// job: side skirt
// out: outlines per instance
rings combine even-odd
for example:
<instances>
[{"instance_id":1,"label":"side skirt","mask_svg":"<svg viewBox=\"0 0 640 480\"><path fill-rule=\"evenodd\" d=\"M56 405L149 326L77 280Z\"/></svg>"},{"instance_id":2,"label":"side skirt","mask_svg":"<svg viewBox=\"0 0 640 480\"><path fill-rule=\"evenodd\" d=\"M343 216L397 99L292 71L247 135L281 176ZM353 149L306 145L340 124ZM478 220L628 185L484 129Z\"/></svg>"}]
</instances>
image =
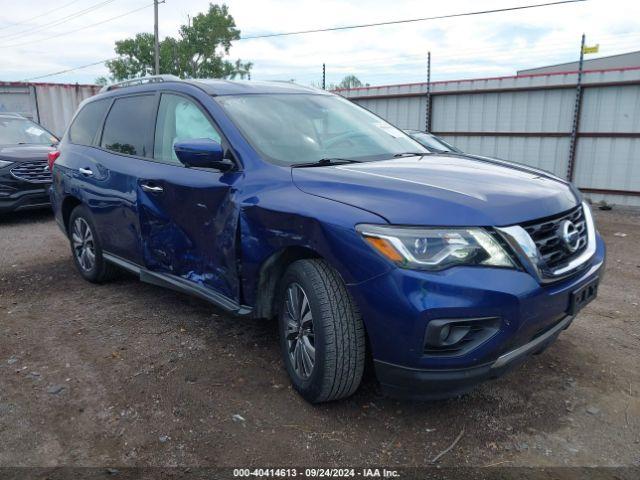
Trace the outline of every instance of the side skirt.
<instances>
[{"instance_id":1,"label":"side skirt","mask_svg":"<svg viewBox=\"0 0 640 480\"><path fill-rule=\"evenodd\" d=\"M252 308L246 305L242 305L231 299L221 294L174 275L155 272L150 271L134 263L130 262L110 253L104 252L103 255L104 259L138 276L141 281L151 284L167 288L201 298L234 315L239 316L249 316L252 312Z\"/></svg>"}]
</instances>

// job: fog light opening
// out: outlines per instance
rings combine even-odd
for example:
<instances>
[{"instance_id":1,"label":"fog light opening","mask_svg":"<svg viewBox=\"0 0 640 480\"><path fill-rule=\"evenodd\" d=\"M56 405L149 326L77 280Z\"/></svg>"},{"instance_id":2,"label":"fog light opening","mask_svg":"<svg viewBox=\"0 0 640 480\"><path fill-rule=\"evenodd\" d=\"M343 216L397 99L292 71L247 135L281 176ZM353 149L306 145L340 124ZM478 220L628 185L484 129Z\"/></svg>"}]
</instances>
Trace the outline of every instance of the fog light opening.
<instances>
[{"instance_id":1,"label":"fog light opening","mask_svg":"<svg viewBox=\"0 0 640 480\"><path fill-rule=\"evenodd\" d=\"M425 354L434 355L451 355L460 354L473 348L492 336L498 331L500 324L500 319L496 317L485 317L483 318L453 319L434 319L429 322L426 329L424 342L425 350Z\"/></svg>"},{"instance_id":2,"label":"fog light opening","mask_svg":"<svg viewBox=\"0 0 640 480\"><path fill-rule=\"evenodd\" d=\"M445 324L440 331L440 341L443 345L444 344L449 336L451 331L451 327L449 324Z\"/></svg>"}]
</instances>

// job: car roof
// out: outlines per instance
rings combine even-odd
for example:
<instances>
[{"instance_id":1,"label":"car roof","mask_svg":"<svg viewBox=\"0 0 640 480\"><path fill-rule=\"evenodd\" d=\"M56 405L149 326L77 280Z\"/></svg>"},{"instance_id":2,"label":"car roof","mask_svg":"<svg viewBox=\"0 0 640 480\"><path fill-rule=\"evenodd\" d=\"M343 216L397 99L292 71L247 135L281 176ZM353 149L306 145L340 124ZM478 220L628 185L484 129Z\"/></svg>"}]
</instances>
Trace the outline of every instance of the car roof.
<instances>
[{"instance_id":1,"label":"car roof","mask_svg":"<svg viewBox=\"0 0 640 480\"><path fill-rule=\"evenodd\" d=\"M184 82L197 86L201 88L211 95L259 94L272 93L303 93L330 94L328 92L311 87L302 86L291 82L279 81L264 81L242 80L236 81L216 79L199 79L197 80L184 80Z\"/></svg>"}]
</instances>

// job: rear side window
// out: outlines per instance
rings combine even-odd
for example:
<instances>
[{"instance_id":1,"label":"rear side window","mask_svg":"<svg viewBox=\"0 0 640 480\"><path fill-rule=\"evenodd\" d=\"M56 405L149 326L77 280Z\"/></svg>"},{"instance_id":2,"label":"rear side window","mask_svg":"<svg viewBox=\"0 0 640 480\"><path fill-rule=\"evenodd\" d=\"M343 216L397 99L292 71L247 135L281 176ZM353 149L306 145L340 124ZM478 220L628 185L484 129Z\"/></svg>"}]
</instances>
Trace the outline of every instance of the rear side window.
<instances>
[{"instance_id":1,"label":"rear side window","mask_svg":"<svg viewBox=\"0 0 640 480\"><path fill-rule=\"evenodd\" d=\"M110 101L107 99L90 102L85 105L76 116L69 130L69 142L82 145L92 145L97 132L100 127Z\"/></svg>"},{"instance_id":2,"label":"rear side window","mask_svg":"<svg viewBox=\"0 0 640 480\"><path fill-rule=\"evenodd\" d=\"M112 151L129 155L148 157L152 156L152 145L149 133L149 125L153 125L155 117L155 95L145 95L143 96L133 96L116 99L106 119L102 138L101 147Z\"/></svg>"}]
</instances>

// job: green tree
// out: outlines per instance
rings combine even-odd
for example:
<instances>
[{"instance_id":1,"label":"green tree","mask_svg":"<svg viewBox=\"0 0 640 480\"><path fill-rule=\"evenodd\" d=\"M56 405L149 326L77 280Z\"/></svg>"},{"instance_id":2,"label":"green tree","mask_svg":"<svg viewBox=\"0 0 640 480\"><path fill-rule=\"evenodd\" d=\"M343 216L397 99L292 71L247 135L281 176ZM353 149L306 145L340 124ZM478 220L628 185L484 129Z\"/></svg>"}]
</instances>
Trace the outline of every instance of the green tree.
<instances>
[{"instance_id":1,"label":"green tree","mask_svg":"<svg viewBox=\"0 0 640 480\"><path fill-rule=\"evenodd\" d=\"M332 83L326 84L326 90L348 89L366 86L367 88L370 84L361 82L359 78L354 75L346 75L338 84ZM319 81L312 81L310 84L312 87L322 89L322 83Z\"/></svg>"},{"instance_id":2,"label":"green tree","mask_svg":"<svg viewBox=\"0 0 640 480\"><path fill-rule=\"evenodd\" d=\"M182 25L179 30L178 38L167 37L160 42L160 74L171 74L184 78L243 78L248 75L252 67L252 62L232 61L225 58L229 53L232 42L240 38L240 32L236 27L235 22L226 5L210 4L207 13L201 13L194 17L189 25ZM154 74L154 36L150 33L138 33L135 37L122 40L116 42L115 50L119 57L113 60L107 61L106 65L110 72L110 80L117 81Z\"/></svg>"},{"instance_id":3,"label":"green tree","mask_svg":"<svg viewBox=\"0 0 640 480\"><path fill-rule=\"evenodd\" d=\"M338 83L337 88L344 89L348 89L362 87L363 85L359 78L354 75L347 75Z\"/></svg>"}]
</instances>

